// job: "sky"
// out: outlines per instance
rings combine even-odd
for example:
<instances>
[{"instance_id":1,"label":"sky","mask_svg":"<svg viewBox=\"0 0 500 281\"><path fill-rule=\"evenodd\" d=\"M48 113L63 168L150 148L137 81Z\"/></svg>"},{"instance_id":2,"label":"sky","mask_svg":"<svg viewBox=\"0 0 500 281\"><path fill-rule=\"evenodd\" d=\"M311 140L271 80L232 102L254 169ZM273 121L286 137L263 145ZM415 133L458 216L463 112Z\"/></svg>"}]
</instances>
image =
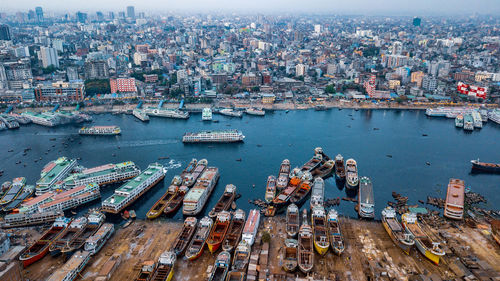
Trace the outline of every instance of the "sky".
<instances>
[{"instance_id":1,"label":"sky","mask_svg":"<svg viewBox=\"0 0 500 281\"><path fill-rule=\"evenodd\" d=\"M36 6L42 6L45 12L72 12L80 10L89 12L102 11L123 11L127 5L134 5L136 12L173 12L177 11L194 12L214 12L218 11L227 12L254 13L252 12L267 13L320 13L343 14L366 14L389 15L429 15L470 14L474 13L485 14L500 14L500 0L173 0L62 0L0 0L0 12L12 12L32 9Z\"/></svg>"}]
</instances>

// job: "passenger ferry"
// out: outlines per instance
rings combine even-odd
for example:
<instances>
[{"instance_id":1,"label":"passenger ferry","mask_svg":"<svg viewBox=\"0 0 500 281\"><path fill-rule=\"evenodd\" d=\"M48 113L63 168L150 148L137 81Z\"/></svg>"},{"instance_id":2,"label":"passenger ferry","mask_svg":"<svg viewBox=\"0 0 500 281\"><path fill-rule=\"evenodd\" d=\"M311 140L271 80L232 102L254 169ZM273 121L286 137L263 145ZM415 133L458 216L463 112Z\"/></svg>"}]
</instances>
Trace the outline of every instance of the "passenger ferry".
<instances>
[{"instance_id":1,"label":"passenger ferry","mask_svg":"<svg viewBox=\"0 0 500 281\"><path fill-rule=\"evenodd\" d=\"M482 120L481 115L478 110L473 110L471 113L472 115L474 127L479 129L482 128Z\"/></svg>"},{"instance_id":2,"label":"passenger ferry","mask_svg":"<svg viewBox=\"0 0 500 281\"><path fill-rule=\"evenodd\" d=\"M242 240L245 240L251 247L255 241L255 237L256 237L260 222L260 214L259 210L255 209L251 209L249 213L248 217L243 230L242 236Z\"/></svg>"},{"instance_id":3,"label":"passenger ferry","mask_svg":"<svg viewBox=\"0 0 500 281\"><path fill-rule=\"evenodd\" d=\"M241 118L242 116L242 112L240 111L236 111L232 109L223 109L219 111L219 114L232 117L237 117Z\"/></svg>"},{"instance_id":4,"label":"passenger ferry","mask_svg":"<svg viewBox=\"0 0 500 281\"><path fill-rule=\"evenodd\" d=\"M212 119L212 110L209 108L203 108L202 113L202 120L205 121L211 121Z\"/></svg>"},{"instance_id":5,"label":"passenger ferry","mask_svg":"<svg viewBox=\"0 0 500 281\"><path fill-rule=\"evenodd\" d=\"M358 192L358 213L360 217L369 219L373 219L375 215L374 210L374 203L373 186L371 180L367 177L362 177L360 182L360 186Z\"/></svg>"},{"instance_id":6,"label":"passenger ferry","mask_svg":"<svg viewBox=\"0 0 500 281\"><path fill-rule=\"evenodd\" d=\"M36 183L36 195L38 196L47 192L59 181L61 181L77 166L77 161L73 159L69 159L65 157L61 157L56 160L50 162L42 169L41 173L41 177Z\"/></svg>"},{"instance_id":7,"label":"passenger ferry","mask_svg":"<svg viewBox=\"0 0 500 281\"><path fill-rule=\"evenodd\" d=\"M150 120L148 115L146 113L139 109L134 109L132 113L135 117L144 122L146 122Z\"/></svg>"},{"instance_id":8,"label":"passenger ferry","mask_svg":"<svg viewBox=\"0 0 500 281\"><path fill-rule=\"evenodd\" d=\"M464 118L462 114L458 114L456 118L455 119L455 126L458 128L463 128L464 124Z\"/></svg>"},{"instance_id":9,"label":"passenger ferry","mask_svg":"<svg viewBox=\"0 0 500 281\"><path fill-rule=\"evenodd\" d=\"M432 117L441 117L454 118L459 114L470 113L473 109L474 108L458 107L439 107L435 108L430 108L426 109L426 115Z\"/></svg>"},{"instance_id":10,"label":"passenger ferry","mask_svg":"<svg viewBox=\"0 0 500 281\"><path fill-rule=\"evenodd\" d=\"M94 183L90 183L90 184L79 186L60 193L48 193L52 195L46 199L44 202L38 206L38 212L45 212L61 210L63 211L74 208L100 198L101 194L100 193L99 185Z\"/></svg>"},{"instance_id":11,"label":"passenger ferry","mask_svg":"<svg viewBox=\"0 0 500 281\"><path fill-rule=\"evenodd\" d=\"M265 111L261 109L257 108L247 108L245 111L245 113L249 115L260 116L265 116Z\"/></svg>"},{"instance_id":12,"label":"passenger ferry","mask_svg":"<svg viewBox=\"0 0 500 281\"><path fill-rule=\"evenodd\" d=\"M202 175L197 181L193 188L188 191L184 198L183 203L183 215L192 215L194 216L199 214L205 205L213 190L218 181L220 175L218 168L214 167L208 167Z\"/></svg>"},{"instance_id":13,"label":"passenger ferry","mask_svg":"<svg viewBox=\"0 0 500 281\"><path fill-rule=\"evenodd\" d=\"M464 212L464 202L465 192L464 194L465 188L464 181L459 179L450 179L447 190L447 194L444 207L444 211L443 215L449 219L462 220Z\"/></svg>"},{"instance_id":14,"label":"passenger ferry","mask_svg":"<svg viewBox=\"0 0 500 281\"><path fill-rule=\"evenodd\" d=\"M79 130L79 134L82 135L117 135L121 133L121 131L120 127L116 126L94 126L90 127L83 127Z\"/></svg>"},{"instance_id":15,"label":"passenger ferry","mask_svg":"<svg viewBox=\"0 0 500 281\"><path fill-rule=\"evenodd\" d=\"M498 124L500 124L500 110L498 109L496 109L488 113L488 119L493 121L494 122Z\"/></svg>"},{"instance_id":16,"label":"passenger ferry","mask_svg":"<svg viewBox=\"0 0 500 281\"><path fill-rule=\"evenodd\" d=\"M116 164L108 164L92 168L85 169L81 172L72 174L65 179L65 185L69 187L83 185L91 183L96 183L101 186L108 184L120 182L125 180L130 179L140 174L140 170L133 161L129 161Z\"/></svg>"},{"instance_id":17,"label":"passenger ferry","mask_svg":"<svg viewBox=\"0 0 500 281\"><path fill-rule=\"evenodd\" d=\"M84 246L84 250L90 252L92 256L93 255L100 251L100 250L105 244L115 231L114 224L110 223L105 223L101 225L101 226L94 235L93 235L86 240Z\"/></svg>"},{"instance_id":18,"label":"passenger ferry","mask_svg":"<svg viewBox=\"0 0 500 281\"><path fill-rule=\"evenodd\" d=\"M230 142L243 142L245 137L241 131L235 130L226 130L224 131L203 131L196 133L187 133L183 135L182 142L185 143L198 143L219 142L225 143Z\"/></svg>"},{"instance_id":19,"label":"passenger ferry","mask_svg":"<svg viewBox=\"0 0 500 281\"><path fill-rule=\"evenodd\" d=\"M474 129L474 122L473 118L471 114L465 114L464 117L464 130L469 131L473 131Z\"/></svg>"},{"instance_id":20,"label":"passenger ferry","mask_svg":"<svg viewBox=\"0 0 500 281\"><path fill-rule=\"evenodd\" d=\"M147 169L114 191L114 194L102 202L102 211L117 214L136 200L151 188L154 186L164 178L166 170L160 163L154 163L149 165Z\"/></svg>"},{"instance_id":21,"label":"passenger ferry","mask_svg":"<svg viewBox=\"0 0 500 281\"><path fill-rule=\"evenodd\" d=\"M144 110L145 113L151 116L162 117L178 119L187 119L189 118L189 114L190 113L177 110L165 109L151 108L149 108Z\"/></svg>"}]
</instances>

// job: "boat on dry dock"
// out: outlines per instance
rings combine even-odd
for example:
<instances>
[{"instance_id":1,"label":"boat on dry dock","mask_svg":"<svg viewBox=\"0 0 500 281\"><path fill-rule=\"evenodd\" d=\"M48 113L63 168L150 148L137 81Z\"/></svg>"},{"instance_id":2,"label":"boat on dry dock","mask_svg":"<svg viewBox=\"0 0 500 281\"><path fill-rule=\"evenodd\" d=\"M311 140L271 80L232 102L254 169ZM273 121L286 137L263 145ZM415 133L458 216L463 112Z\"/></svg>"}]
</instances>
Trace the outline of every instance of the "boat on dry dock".
<instances>
[{"instance_id":1,"label":"boat on dry dock","mask_svg":"<svg viewBox=\"0 0 500 281\"><path fill-rule=\"evenodd\" d=\"M417 220L417 217L415 213L406 213L402 215L402 219L404 227L407 233L413 235L417 248L424 256L437 265L439 262L441 257L445 255L444 250L440 248L440 243L433 241L427 234L423 232Z\"/></svg>"},{"instance_id":2,"label":"boat on dry dock","mask_svg":"<svg viewBox=\"0 0 500 281\"><path fill-rule=\"evenodd\" d=\"M282 268L287 272L293 272L297 268L298 260L297 262L298 256L298 241L294 239L286 239L285 242L284 255Z\"/></svg>"},{"instance_id":3,"label":"boat on dry dock","mask_svg":"<svg viewBox=\"0 0 500 281\"><path fill-rule=\"evenodd\" d=\"M459 179L450 179L447 190L447 194L445 202L443 215L448 218L451 219L459 220L463 219L464 211L465 186L464 181Z\"/></svg>"},{"instance_id":4,"label":"boat on dry dock","mask_svg":"<svg viewBox=\"0 0 500 281\"><path fill-rule=\"evenodd\" d=\"M272 204L278 209L283 208L289 202L290 198L295 192L299 186L301 182L300 178L301 174L300 170L298 168L294 168L296 169L293 169L290 175L290 179L286 188L279 192L277 196L273 199Z\"/></svg>"},{"instance_id":5,"label":"boat on dry dock","mask_svg":"<svg viewBox=\"0 0 500 281\"><path fill-rule=\"evenodd\" d=\"M183 227L174 241L172 245L171 250L172 251L178 256L182 255L187 246L190 242L190 241L193 236L196 229L197 223L197 219L193 217L187 217L184 222Z\"/></svg>"},{"instance_id":6,"label":"boat on dry dock","mask_svg":"<svg viewBox=\"0 0 500 281\"><path fill-rule=\"evenodd\" d=\"M260 222L260 212L256 209L252 209L249 213L247 220L244 227L241 240L245 240L251 247L254 244L255 240L258 230Z\"/></svg>"},{"instance_id":7,"label":"boat on dry dock","mask_svg":"<svg viewBox=\"0 0 500 281\"><path fill-rule=\"evenodd\" d=\"M216 260L209 278L208 281L225 281L230 266L231 258L230 253L225 251L223 251L217 256Z\"/></svg>"},{"instance_id":8,"label":"boat on dry dock","mask_svg":"<svg viewBox=\"0 0 500 281\"><path fill-rule=\"evenodd\" d=\"M75 251L79 249L85 244L86 240L92 236L96 233L103 223L105 219L105 215L101 212L96 210L91 210L87 218L88 222L84 227L83 230L73 237L60 251L68 256Z\"/></svg>"},{"instance_id":9,"label":"boat on dry dock","mask_svg":"<svg viewBox=\"0 0 500 281\"><path fill-rule=\"evenodd\" d=\"M310 193L311 189L311 183L312 177L311 173L307 172L304 172L301 178L301 182L299 186L295 191L290 197L290 202L295 204L300 205L307 199L307 195Z\"/></svg>"},{"instance_id":10,"label":"boat on dry dock","mask_svg":"<svg viewBox=\"0 0 500 281\"><path fill-rule=\"evenodd\" d=\"M91 255L88 251L78 251L77 253L73 254L69 260L61 267L56 270L46 281L70 281L75 280L78 278L90 259Z\"/></svg>"},{"instance_id":11,"label":"boat on dry dock","mask_svg":"<svg viewBox=\"0 0 500 281\"><path fill-rule=\"evenodd\" d=\"M139 273L135 278L134 280L137 281L149 281L152 276L155 266L155 262L151 260L149 260L143 262L141 269Z\"/></svg>"},{"instance_id":12,"label":"boat on dry dock","mask_svg":"<svg viewBox=\"0 0 500 281\"><path fill-rule=\"evenodd\" d=\"M276 185L277 191L281 191L287 187L289 179L290 171L291 165L290 167L290 162L288 159L284 159L281 163L277 181L276 180Z\"/></svg>"},{"instance_id":13,"label":"boat on dry dock","mask_svg":"<svg viewBox=\"0 0 500 281\"><path fill-rule=\"evenodd\" d=\"M310 206L311 210L316 206L323 206L324 204L324 186L325 188L324 180L320 177L315 177L311 193Z\"/></svg>"},{"instance_id":14,"label":"boat on dry dock","mask_svg":"<svg viewBox=\"0 0 500 281\"><path fill-rule=\"evenodd\" d=\"M357 164L355 160L353 159L348 159L346 162L346 183L345 185L347 189L354 190L358 189L359 185L359 179L358 175Z\"/></svg>"},{"instance_id":15,"label":"boat on dry dock","mask_svg":"<svg viewBox=\"0 0 500 281\"><path fill-rule=\"evenodd\" d=\"M266 187L265 200L268 203L270 203L274 198L276 194L276 177L271 175L268 178Z\"/></svg>"},{"instance_id":16,"label":"boat on dry dock","mask_svg":"<svg viewBox=\"0 0 500 281\"><path fill-rule=\"evenodd\" d=\"M374 205L374 201L373 186L371 180L367 177L362 177L360 181L358 193L358 213L361 218L372 219L375 217Z\"/></svg>"},{"instance_id":17,"label":"boat on dry dock","mask_svg":"<svg viewBox=\"0 0 500 281\"><path fill-rule=\"evenodd\" d=\"M344 159L341 154L338 154L335 158L335 176L336 180L340 181L344 181L346 177L345 167L344 163Z\"/></svg>"},{"instance_id":18,"label":"boat on dry dock","mask_svg":"<svg viewBox=\"0 0 500 281\"><path fill-rule=\"evenodd\" d=\"M172 198L166 203L164 208L163 213L168 216L175 214L181 206L183 202L185 195L189 190L186 186L182 185L183 186L178 187L176 192Z\"/></svg>"},{"instance_id":19,"label":"boat on dry dock","mask_svg":"<svg viewBox=\"0 0 500 281\"><path fill-rule=\"evenodd\" d=\"M189 244L185 253L186 258L191 261L196 259L202 255L206 241L211 231L213 225L213 221L210 217L206 216L199 221L196 233L195 233L193 238Z\"/></svg>"},{"instance_id":20,"label":"boat on dry dock","mask_svg":"<svg viewBox=\"0 0 500 281\"><path fill-rule=\"evenodd\" d=\"M246 280L245 276L246 276L244 272L238 271L229 271L227 277L225 281L244 281Z\"/></svg>"},{"instance_id":21,"label":"boat on dry dock","mask_svg":"<svg viewBox=\"0 0 500 281\"><path fill-rule=\"evenodd\" d=\"M206 242L209 250L212 253L216 252L220 248L231 223L231 215L228 211L223 211L219 213Z\"/></svg>"},{"instance_id":22,"label":"boat on dry dock","mask_svg":"<svg viewBox=\"0 0 500 281\"><path fill-rule=\"evenodd\" d=\"M79 237L82 233L88 223L87 217L79 217L71 222L70 224L54 242L50 245L49 250L50 254L53 256L60 254L62 249L70 243L75 237Z\"/></svg>"},{"instance_id":23,"label":"boat on dry dock","mask_svg":"<svg viewBox=\"0 0 500 281\"><path fill-rule=\"evenodd\" d=\"M214 218L221 212L224 211L228 211L236 196L236 188L237 187L232 184L227 184L224 192L216 204L213 208L209 213L209 217Z\"/></svg>"},{"instance_id":24,"label":"boat on dry dock","mask_svg":"<svg viewBox=\"0 0 500 281\"><path fill-rule=\"evenodd\" d=\"M85 251L86 251L90 252L92 256L93 255L100 251L100 250L105 244L108 240L113 234L115 229L114 228L114 224L110 223L104 223L97 231L97 232L88 238L85 242L84 247Z\"/></svg>"},{"instance_id":25,"label":"boat on dry dock","mask_svg":"<svg viewBox=\"0 0 500 281\"><path fill-rule=\"evenodd\" d=\"M411 249L415 243L413 236L405 231L402 226L397 217L396 211L392 207L388 206L382 212L382 223L385 229L391 238L393 242L407 254L410 254Z\"/></svg>"},{"instance_id":26,"label":"boat on dry dock","mask_svg":"<svg viewBox=\"0 0 500 281\"><path fill-rule=\"evenodd\" d=\"M308 210L304 209L304 215L303 222L299 230L298 239L298 266L301 271L306 274L310 272L314 266L313 231L311 227L307 223L307 211Z\"/></svg>"},{"instance_id":27,"label":"boat on dry dock","mask_svg":"<svg viewBox=\"0 0 500 281\"><path fill-rule=\"evenodd\" d=\"M238 245L235 250L234 255L232 267L232 270L235 271L246 272L247 267L249 262L250 254L250 250L251 252L250 246L246 241L242 240Z\"/></svg>"},{"instance_id":28,"label":"boat on dry dock","mask_svg":"<svg viewBox=\"0 0 500 281\"><path fill-rule=\"evenodd\" d=\"M149 219L154 219L160 216L164 211L167 205L170 201L173 198L177 196L180 191L179 186L172 184L168 187L168 188L166 193L160 197L160 198L152 207L147 213L146 216Z\"/></svg>"},{"instance_id":29,"label":"boat on dry dock","mask_svg":"<svg viewBox=\"0 0 500 281\"><path fill-rule=\"evenodd\" d=\"M184 185L188 187L192 187L203 173L207 167L208 166L208 162L206 159L202 159L196 163L196 167L194 169L191 173L184 176L183 179L182 185Z\"/></svg>"},{"instance_id":30,"label":"boat on dry dock","mask_svg":"<svg viewBox=\"0 0 500 281\"><path fill-rule=\"evenodd\" d=\"M286 231L288 236L294 238L297 234L299 229L300 223L299 209L296 204L291 204L287 207L286 220Z\"/></svg>"},{"instance_id":31,"label":"boat on dry dock","mask_svg":"<svg viewBox=\"0 0 500 281\"><path fill-rule=\"evenodd\" d=\"M328 232L328 228L326 214L325 210L323 206L315 206L312 210L311 219L313 232L314 246L317 252L321 255L325 255L330 247L330 244Z\"/></svg>"},{"instance_id":32,"label":"boat on dry dock","mask_svg":"<svg viewBox=\"0 0 500 281\"><path fill-rule=\"evenodd\" d=\"M328 225L328 232L330 240L330 244L332 249L334 253L338 255L342 254L345 249L344 237L343 237L340 226L340 220L339 220L337 211L335 209L331 209L328 213L327 221Z\"/></svg>"},{"instance_id":33,"label":"boat on dry dock","mask_svg":"<svg viewBox=\"0 0 500 281\"><path fill-rule=\"evenodd\" d=\"M232 219L221 248L225 251L231 252L238 244L240 240L243 230L245 223L245 212L239 208L235 213Z\"/></svg>"},{"instance_id":34,"label":"boat on dry dock","mask_svg":"<svg viewBox=\"0 0 500 281\"><path fill-rule=\"evenodd\" d=\"M176 259L176 254L170 251L166 251L161 254L159 258L156 266L152 274L151 275L150 281L168 281L172 280L174 273L174 267Z\"/></svg>"}]
</instances>

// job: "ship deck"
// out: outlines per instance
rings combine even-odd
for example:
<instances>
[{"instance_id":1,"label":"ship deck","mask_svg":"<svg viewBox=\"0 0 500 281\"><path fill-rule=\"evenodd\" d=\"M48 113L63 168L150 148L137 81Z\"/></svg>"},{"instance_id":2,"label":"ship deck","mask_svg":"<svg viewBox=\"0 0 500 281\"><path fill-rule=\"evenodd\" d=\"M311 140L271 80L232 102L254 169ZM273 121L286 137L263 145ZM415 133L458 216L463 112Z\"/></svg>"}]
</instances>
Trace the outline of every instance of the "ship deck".
<instances>
[{"instance_id":1,"label":"ship deck","mask_svg":"<svg viewBox=\"0 0 500 281\"><path fill-rule=\"evenodd\" d=\"M46 174L37 181L37 185L42 185L49 184L53 179L55 177L59 176L63 170L69 166L72 162L71 160L66 160L68 161L63 161L55 164Z\"/></svg>"}]
</instances>

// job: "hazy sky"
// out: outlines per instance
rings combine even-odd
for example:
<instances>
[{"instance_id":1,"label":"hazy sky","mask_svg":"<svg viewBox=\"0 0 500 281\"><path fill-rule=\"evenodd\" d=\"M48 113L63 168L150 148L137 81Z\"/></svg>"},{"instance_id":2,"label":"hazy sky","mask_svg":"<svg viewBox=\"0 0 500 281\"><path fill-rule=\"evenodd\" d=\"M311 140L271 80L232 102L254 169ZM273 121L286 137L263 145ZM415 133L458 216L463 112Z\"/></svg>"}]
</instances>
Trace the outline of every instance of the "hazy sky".
<instances>
[{"instance_id":1,"label":"hazy sky","mask_svg":"<svg viewBox=\"0 0 500 281\"><path fill-rule=\"evenodd\" d=\"M422 15L429 14L466 14L475 13L500 14L500 0L179 0L175 1L169 0L40 0L0 0L0 11L15 11L32 9L36 6L42 6L45 11L72 12L79 10L86 11L115 11L124 10L127 5L132 5L136 7L136 11L154 11L158 12L179 11L208 11L265 12L277 13L282 12L315 12L341 14L383 14L392 15L396 14L409 15L418 14Z\"/></svg>"}]
</instances>

